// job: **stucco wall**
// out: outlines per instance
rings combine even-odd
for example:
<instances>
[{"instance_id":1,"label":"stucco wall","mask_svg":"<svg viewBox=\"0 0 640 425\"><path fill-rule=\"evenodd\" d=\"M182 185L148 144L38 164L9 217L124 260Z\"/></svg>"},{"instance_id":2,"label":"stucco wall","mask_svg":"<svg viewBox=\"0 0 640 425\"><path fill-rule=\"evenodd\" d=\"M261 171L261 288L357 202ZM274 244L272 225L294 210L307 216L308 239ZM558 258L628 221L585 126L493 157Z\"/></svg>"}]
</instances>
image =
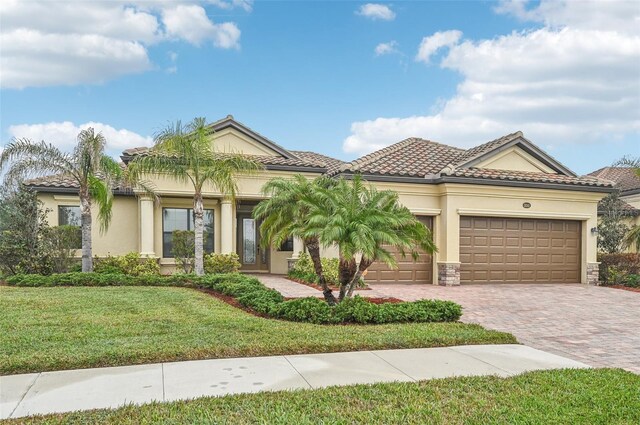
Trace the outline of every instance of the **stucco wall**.
<instances>
[{"instance_id":1,"label":"stucco wall","mask_svg":"<svg viewBox=\"0 0 640 425\"><path fill-rule=\"evenodd\" d=\"M279 156L278 153L258 142L233 129L226 129L215 133L213 137L213 142L216 149L223 152L232 152L257 155Z\"/></svg>"},{"instance_id":2,"label":"stucco wall","mask_svg":"<svg viewBox=\"0 0 640 425\"><path fill-rule=\"evenodd\" d=\"M97 208L93 206L92 217L92 240L93 254L98 256L115 255L120 255L139 250L138 239L138 205L137 198L132 196L115 196L113 206L111 223L108 230L105 234L100 234L97 212ZM58 225L58 206L79 206L78 196L40 193L38 197L43 203L46 208L50 209L47 218L50 225Z\"/></svg>"},{"instance_id":3,"label":"stucco wall","mask_svg":"<svg viewBox=\"0 0 640 425\"><path fill-rule=\"evenodd\" d=\"M483 162L476 165L476 167L481 168L504 170L511 170L533 172L537 172L554 173L552 169L535 158L528 153L518 147L512 147L508 149L492 156Z\"/></svg>"}]
</instances>

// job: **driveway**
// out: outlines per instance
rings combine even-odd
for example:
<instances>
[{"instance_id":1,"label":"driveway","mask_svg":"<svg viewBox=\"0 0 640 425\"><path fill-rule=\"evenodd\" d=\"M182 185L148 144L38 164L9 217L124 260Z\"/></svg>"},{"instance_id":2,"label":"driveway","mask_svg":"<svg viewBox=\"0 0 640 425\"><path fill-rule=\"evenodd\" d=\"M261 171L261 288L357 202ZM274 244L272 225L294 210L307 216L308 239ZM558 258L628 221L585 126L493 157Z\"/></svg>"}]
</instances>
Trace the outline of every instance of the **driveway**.
<instances>
[{"instance_id":1,"label":"driveway","mask_svg":"<svg viewBox=\"0 0 640 425\"><path fill-rule=\"evenodd\" d=\"M414 300L424 298L449 299L457 302L464 307L462 321L470 323L478 323L488 328L510 332L522 343L532 347L574 359L596 367L620 367L640 374L640 293L603 287L565 284L511 284L467 285L456 287L443 287L432 285L377 284L372 286L371 296L391 296L405 300Z\"/></svg>"}]
</instances>

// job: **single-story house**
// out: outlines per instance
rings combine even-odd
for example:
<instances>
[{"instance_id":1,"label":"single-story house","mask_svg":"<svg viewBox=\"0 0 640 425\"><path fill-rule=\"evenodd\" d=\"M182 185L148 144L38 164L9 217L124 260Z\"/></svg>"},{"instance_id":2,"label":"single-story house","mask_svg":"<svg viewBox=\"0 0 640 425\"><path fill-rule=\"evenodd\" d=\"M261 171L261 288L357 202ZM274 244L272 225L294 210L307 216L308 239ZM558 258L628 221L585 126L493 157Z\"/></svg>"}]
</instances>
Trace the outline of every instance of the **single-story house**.
<instances>
[{"instance_id":1,"label":"single-story house","mask_svg":"<svg viewBox=\"0 0 640 425\"><path fill-rule=\"evenodd\" d=\"M374 264L366 277L367 281L452 285L463 283L596 283L598 278L596 247L597 204L612 188L611 182L589 176L579 177L517 132L466 150L418 138L409 138L348 163L318 153L288 150L240 123L230 116L211 124L213 142L220 151L242 152L262 162L264 170L255 175L239 177L239 194L234 202L209 188L205 194L207 250L221 253L238 252L244 271L286 273L289 260L295 259L302 248L300 241L293 240L265 252L260 250L258 225L251 216L252 209L262 199L261 186L270 179L299 173L312 178L322 175L348 178L358 173L380 189L391 189L398 192L402 203L432 229L438 252L433 255L424 255L417 261L400 258L398 270L391 270L384 264ZM175 264L171 254L173 229L191 229L192 188L169 179L160 178L153 180L161 197L160 204L126 190L115 190L112 225L103 236L94 228L94 255L118 255L133 251L158 258L163 269L169 271ZM50 210L49 221L53 224L79 224L77 189L63 176L50 176L31 180L28 184L39 192L39 197ZM124 164L148 148L131 148L121 154ZM325 256L336 256L336 249L326 249Z\"/></svg>"}]
</instances>

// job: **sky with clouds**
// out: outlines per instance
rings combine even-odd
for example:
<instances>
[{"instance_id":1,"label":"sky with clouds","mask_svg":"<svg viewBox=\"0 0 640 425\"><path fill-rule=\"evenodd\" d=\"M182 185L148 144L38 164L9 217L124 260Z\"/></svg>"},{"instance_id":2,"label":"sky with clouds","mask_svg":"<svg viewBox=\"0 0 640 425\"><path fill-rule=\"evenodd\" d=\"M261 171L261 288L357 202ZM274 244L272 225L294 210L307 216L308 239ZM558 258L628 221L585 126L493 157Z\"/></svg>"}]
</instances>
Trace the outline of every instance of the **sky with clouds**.
<instances>
[{"instance_id":1,"label":"sky with clouds","mask_svg":"<svg viewBox=\"0 0 640 425\"><path fill-rule=\"evenodd\" d=\"M517 130L580 174L609 164L624 155L640 156L640 1L600 1L398 2L387 3L329 2L253 2L248 0L110 1L2 0L0 11L0 147L16 136L48 141L69 150L81 128L92 126L107 136L109 152L115 156L125 148L152 144L153 134L172 121L204 116L213 121L232 113L236 119L287 148L320 152L348 160L413 135L466 148Z\"/></svg>"}]
</instances>

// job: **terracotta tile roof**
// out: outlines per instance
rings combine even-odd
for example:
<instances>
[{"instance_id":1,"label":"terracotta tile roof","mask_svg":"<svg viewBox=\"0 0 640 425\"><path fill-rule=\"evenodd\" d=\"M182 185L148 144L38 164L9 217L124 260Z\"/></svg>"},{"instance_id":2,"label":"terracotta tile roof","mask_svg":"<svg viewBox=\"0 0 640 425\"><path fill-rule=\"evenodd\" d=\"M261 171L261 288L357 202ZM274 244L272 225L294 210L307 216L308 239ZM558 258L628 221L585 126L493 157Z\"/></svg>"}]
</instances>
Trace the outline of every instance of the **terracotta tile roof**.
<instances>
[{"instance_id":1,"label":"terracotta tile roof","mask_svg":"<svg viewBox=\"0 0 640 425\"><path fill-rule=\"evenodd\" d=\"M530 172L507 170L484 169L470 167L472 168L455 169L445 174L449 176L511 181L550 183L585 186L600 187L612 187L609 181L587 176L579 177L568 176L560 174L537 172Z\"/></svg>"},{"instance_id":2,"label":"terracotta tile roof","mask_svg":"<svg viewBox=\"0 0 640 425\"><path fill-rule=\"evenodd\" d=\"M75 180L67 175L61 174L52 175L39 177L31 179L25 181L24 184L28 186L47 187L70 188L77 188L79 187Z\"/></svg>"},{"instance_id":3,"label":"terracotta tile roof","mask_svg":"<svg viewBox=\"0 0 640 425\"><path fill-rule=\"evenodd\" d=\"M608 180L614 183L614 187L618 189L622 192L640 189L640 177L635 172L634 168L630 167L604 167L587 175L603 179Z\"/></svg>"},{"instance_id":4,"label":"terracotta tile roof","mask_svg":"<svg viewBox=\"0 0 640 425\"><path fill-rule=\"evenodd\" d=\"M510 142L518 138L523 136L522 131L518 131L507 135L491 141L466 150L458 159L457 165L461 165L481 156Z\"/></svg>"},{"instance_id":5,"label":"terracotta tile roof","mask_svg":"<svg viewBox=\"0 0 640 425\"><path fill-rule=\"evenodd\" d=\"M299 167L312 168L327 169L331 166L335 166L337 162L343 163L342 161L323 155L311 152L303 151L289 151L298 158L285 158L280 156L258 155L244 155L266 166L272 165L277 166ZM147 147L137 147L129 149L123 151L123 157L133 157L137 155L146 155L151 150ZM222 152L218 155L224 155Z\"/></svg>"},{"instance_id":6,"label":"terracotta tile roof","mask_svg":"<svg viewBox=\"0 0 640 425\"><path fill-rule=\"evenodd\" d=\"M639 209L620 199L622 213L626 216L637 217L635 216L640 216L640 209ZM604 200L601 200L598 205L598 214L600 215L604 213L604 209L602 207Z\"/></svg>"},{"instance_id":7,"label":"terracotta tile roof","mask_svg":"<svg viewBox=\"0 0 640 425\"><path fill-rule=\"evenodd\" d=\"M419 138L409 138L402 141L364 156L354 161L345 164L338 170L334 170L333 174L340 172L358 172L366 174L423 177L427 175L437 173L446 166L456 161L465 150L462 149Z\"/></svg>"},{"instance_id":8,"label":"terracotta tile roof","mask_svg":"<svg viewBox=\"0 0 640 425\"><path fill-rule=\"evenodd\" d=\"M344 161L321 154L309 151L304 151L288 150L292 153L299 158L305 160L316 163L323 164L327 168L328 172L334 169L338 168L344 164Z\"/></svg>"}]
</instances>

